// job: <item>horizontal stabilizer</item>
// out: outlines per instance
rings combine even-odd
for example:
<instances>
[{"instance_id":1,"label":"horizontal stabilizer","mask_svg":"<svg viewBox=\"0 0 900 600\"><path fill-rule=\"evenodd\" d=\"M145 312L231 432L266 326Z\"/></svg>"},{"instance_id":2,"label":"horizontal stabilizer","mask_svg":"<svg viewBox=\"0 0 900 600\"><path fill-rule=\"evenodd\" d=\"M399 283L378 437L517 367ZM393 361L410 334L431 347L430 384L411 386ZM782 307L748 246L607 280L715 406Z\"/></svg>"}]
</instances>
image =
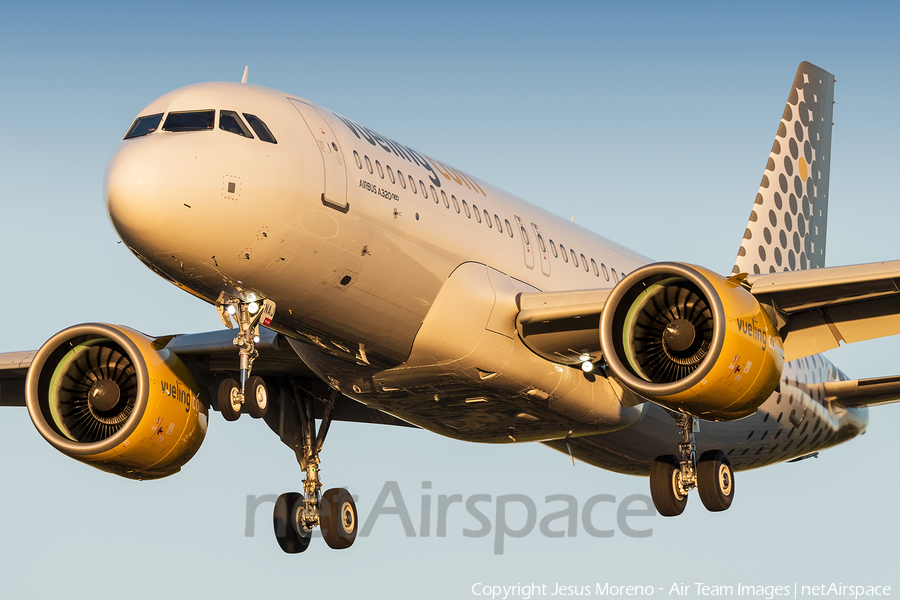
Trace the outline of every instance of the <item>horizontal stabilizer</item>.
<instances>
[{"instance_id":1,"label":"horizontal stabilizer","mask_svg":"<svg viewBox=\"0 0 900 600\"><path fill-rule=\"evenodd\" d=\"M825 397L827 401L837 403L847 407L859 407L895 403L900 401L900 376L887 377L842 381L825 382Z\"/></svg>"}]
</instances>

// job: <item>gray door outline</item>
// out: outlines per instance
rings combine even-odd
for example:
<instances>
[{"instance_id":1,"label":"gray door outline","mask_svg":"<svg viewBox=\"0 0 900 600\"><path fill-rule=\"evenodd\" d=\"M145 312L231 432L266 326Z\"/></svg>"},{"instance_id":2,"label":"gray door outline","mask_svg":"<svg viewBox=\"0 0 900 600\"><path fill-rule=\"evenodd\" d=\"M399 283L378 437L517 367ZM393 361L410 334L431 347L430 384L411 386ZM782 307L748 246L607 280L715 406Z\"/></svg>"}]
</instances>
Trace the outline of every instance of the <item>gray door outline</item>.
<instances>
[{"instance_id":1,"label":"gray door outline","mask_svg":"<svg viewBox=\"0 0 900 600\"><path fill-rule=\"evenodd\" d=\"M318 145L322 156L324 168L324 190L322 196L322 204L345 213L349 211L347 183L346 162L337 139L333 131L319 111L313 105L294 98L288 98L292 103L306 123Z\"/></svg>"},{"instance_id":2,"label":"gray door outline","mask_svg":"<svg viewBox=\"0 0 900 600\"><path fill-rule=\"evenodd\" d=\"M534 269L534 254L528 233L528 231L523 220L517 215L513 215L519 228L519 232L522 239L524 258L525 264L528 269Z\"/></svg>"}]
</instances>

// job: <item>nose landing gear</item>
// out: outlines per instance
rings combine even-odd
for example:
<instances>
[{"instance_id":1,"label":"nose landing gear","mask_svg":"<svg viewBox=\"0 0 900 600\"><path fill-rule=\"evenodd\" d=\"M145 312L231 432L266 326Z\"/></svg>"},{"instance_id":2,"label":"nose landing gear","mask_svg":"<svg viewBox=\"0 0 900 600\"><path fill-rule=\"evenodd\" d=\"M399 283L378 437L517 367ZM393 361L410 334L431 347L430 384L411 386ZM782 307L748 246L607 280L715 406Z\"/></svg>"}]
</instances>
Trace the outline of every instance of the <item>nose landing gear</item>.
<instances>
[{"instance_id":1,"label":"nose landing gear","mask_svg":"<svg viewBox=\"0 0 900 600\"><path fill-rule=\"evenodd\" d=\"M304 493L291 492L283 494L277 500L273 516L275 535L280 547L287 553L297 553L305 551L309 544L312 530L317 526L321 528L326 544L333 549L344 549L350 547L356 539L359 519L355 503L349 492L342 488L332 488L320 494L322 486L319 476L319 455L324 443L340 393L333 390L326 404L324 414L317 432L314 411L314 396L292 381L295 398L300 416L302 435L302 449L298 454L298 459L307 476L303 483Z\"/></svg>"},{"instance_id":2,"label":"nose landing gear","mask_svg":"<svg viewBox=\"0 0 900 600\"><path fill-rule=\"evenodd\" d=\"M261 418L265 416L268 406L268 391L262 377L250 376L253 362L259 356L255 346L259 339L259 325L268 326L274 315L276 306L273 301L266 299L259 301L245 302L234 299L225 301L221 295L216 306L223 323L228 327L233 329L232 318L236 324L238 331L233 343L239 348L240 383L230 378L223 381L219 387L217 401L219 410L225 419L229 421L237 420L242 410L254 418Z\"/></svg>"},{"instance_id":3,"label":"nose landing gear","mask_svg":"<svg viewBox=\"0 0 900 600\"><path fill-rule=\"evenodd\" d=\"M699 430L699 422L696 418L679 413L674 416L681 435L679 447L680 457L665 455L659 457L652 463L650 478L651 496L658 512L663 516L676 516L681 514L686 506L688 493L696 487L707 510L715 512L723 511L730 507L734 497L734 473L727 455L720 450L710 450L705 452L697 459L695 432Z\"/></svg>"}]
</instances>

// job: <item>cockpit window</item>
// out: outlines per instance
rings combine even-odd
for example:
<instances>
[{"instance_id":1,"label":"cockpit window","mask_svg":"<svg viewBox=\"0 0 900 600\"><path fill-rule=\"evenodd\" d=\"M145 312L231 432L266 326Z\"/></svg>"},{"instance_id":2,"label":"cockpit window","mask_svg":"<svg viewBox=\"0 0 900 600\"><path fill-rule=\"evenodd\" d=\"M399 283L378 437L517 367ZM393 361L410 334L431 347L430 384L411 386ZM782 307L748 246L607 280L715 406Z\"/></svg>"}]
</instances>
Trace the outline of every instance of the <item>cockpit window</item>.
<instances>
[{"instance_id":1,"label":"cockpit window","mask_svg":"<svg viewBox=\"0 0 900 600\"><path fill-rule=\"evenodd\" d=\"M170 112L167 117L163 126L163 131L178 132L209 130L213 129L215 117L215 110L198 111Z\"/></svg>"},{"instance_id":2,"label":"cockpit window","mask_svg":"<svg viewBox=\"0 0 900 600\"><path fill-rule=\"evenodd\" d=\"M138 117L126 134L124 139L129 139L150 134L154 132L158 127L163 115L160 113L152 115Z\"/></svg>"},{"instance_id":3,"label":"cockpit window","mask_svg":"<svg viewBox=\"0 0 900 600\"><path fill-rule=\"evenodd\" d=\"M222 110L220 113L219 128L225 131L253 139L253 136L238 114L233 111Z\"/></svg>"},{"instance_id":4,"label":"cockpit window","mask_svg":"<svg viewBox=\"0 0 900 600\"><path fill-rule=\"evenodd\" d=\"M264 122L256 116L248 113L243 113L243 115L247 120L253 130L259 138L261 140L268 143L277 144L276 140Z\"/></svg>"}]
</instances>

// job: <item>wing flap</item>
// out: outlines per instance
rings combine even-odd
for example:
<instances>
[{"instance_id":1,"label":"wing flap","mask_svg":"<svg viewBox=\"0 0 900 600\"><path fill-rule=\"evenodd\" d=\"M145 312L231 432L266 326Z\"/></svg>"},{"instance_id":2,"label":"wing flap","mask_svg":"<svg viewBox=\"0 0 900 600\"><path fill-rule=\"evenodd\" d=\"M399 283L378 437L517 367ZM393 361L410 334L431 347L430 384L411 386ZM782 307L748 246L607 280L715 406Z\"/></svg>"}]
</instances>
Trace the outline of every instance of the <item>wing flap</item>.
<instances>
[{"instance_id":1,"label":"wing flap","mask_svg":"<svg viewBox=\"0 0 900 600\"><path fill-rule=\"evenodd\" d=\"M580 364L582 354L589 353L594 361L600 357L599 323L602 310L611 289L536 293L520 293L517 297L519 312L516 318L516 324L519 335L525 344L535 353L554 362L564 364Z\"/></svg>"},{"instance_id":2,"label":"wing flap","mask_svg":"<svg viewBox=\"0 0 900 600\"><path fill-rule=\"evenodd\" d=\"M900 260L860 265L748 276L743 283L762 304L770 307L782 334L786 360L793 360L835 348L843 342L850 343L900 334Z\"/></svg>"}]
</instances>

